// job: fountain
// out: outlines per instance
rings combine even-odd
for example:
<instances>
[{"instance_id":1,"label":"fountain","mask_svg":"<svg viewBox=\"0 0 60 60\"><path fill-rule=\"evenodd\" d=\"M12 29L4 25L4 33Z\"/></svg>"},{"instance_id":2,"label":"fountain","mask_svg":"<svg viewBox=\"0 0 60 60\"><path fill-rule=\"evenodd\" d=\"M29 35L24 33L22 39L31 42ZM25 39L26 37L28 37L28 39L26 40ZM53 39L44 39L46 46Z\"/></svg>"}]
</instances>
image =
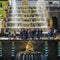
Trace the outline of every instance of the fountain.
<instances>
[{"instance_id":1,"label":"fountain","mask_svg":"<svg viewBox=\"0 0 60 60\"><path fill-rule=\"evenodd\" d=\"M22 1L16 0L9 0L9 4L11 8L11 9L8 10L12 12L8 13L10 16L8 16L9 20L8 18L9 21L7 23L7 27L5 28L9 28L13 30L13 32L15 28L17 31L18 32L20 32L20 29L24 29L22 28L27 29L36 29L34 28L38 29L36 28L42 29L44 34L48 33L47 32L47 26L48 28L47 19L47 13L46 15L47 12L46 7L45 0L40 0L33 2L35 1L23 0Z\"/></svg>"},{"instance_id":2,"label":"fountain","mask_svg":"<svg viewBox=\"0 0 60 60\"><path fill-rule=\"evenodd\" d=\"M17 21L18 14L16 13L18 13L17 9L16 0L12 0L12 19L11 19L13 22L13 27L16 31L16 29L18 25L17 26L18 20Z\"/></svg>"},{"instance_id":3,"label":"fountain","mask_svg":"<svg viewBox=\"0 0 60 60\"><path fill-rule=\"evenodd\" d=\"M27 45L26 45L26 50L25 51L21 51L16 54L16 60L43 60L43 59L45 60L45 58L43 57L42 52L34 51L34 47L32 41L28 41ZM39 25L38 26L29 26L27 25L27 27L22 24L24 27L21 26L23 28L37 28L38 27L38 28L41 28L44 29L44 32L46 32L47 31L47 19L46 19L46 12L45 12L46 11L45 1L44 0L39 0L37 1L37 13L39 15L39 19L38 22L39 24L41 24L41 26ZM17 18L18 17L18 14L17 14L18 12L17 12L17 4L16 4L16 0L11 0L12 2L11 2L11 7L12 9L11 9L11 18L10 21L8 23L12 23L10 25L11 25L9 28L15 29L18 28L18 24L20 21L19 22ZM23 10L21 10L21 13L24 13L24 14L21 16L24 17L22 20L25 20L24 18L25 18L24 14L27 14L28 15L28 11L27 11L29 7L28 6L27 0L24 1L24 0L22 1L25 2L25 4L22 4L22 6L24 8ZM37 20L35 22L29 21L29 25L32 23L33 24L36 25L36 24L33 23L38 23L36 22ZM25 23L28 23L28 22L24 21ZM33 18L36 18L36 17L33 17ZM25 13L23 11L25 11ZM32 14L32 13L29 13ZM25 8L27 8L25 9ZM30 17L29 17L30 18ZM27 21L28 21L28 20ZM23 22L22 22L23 23ZM25 24L26 25L26 24ZM12 27L11 27L12 26ZM20 27L20 26L19 26Z\"/></svg>"},{"instance_id":4,"label":"fountain","mask_svg":"<svg viewBox=\"0 0 60 60\"><path fill-rule=\"evenodd\" d=\"M7 23L7 27L11 30L12 30L13 33L15 29L16 33L19 29L19 26L18 25L20 21L19 22L18 15L18 9L17 4L17 0L8 0L9 2L9 9L7 10L11 11L11 12L7 14L11 16L7 18L9 18Z\"/></svg>"},{"instance_id":5,"label":"fountain","mask_svg":"<svg viewBox=\"0 0 60 60\"><path fill-rule=\"evenodd\" d=\"M40 24L42 25L39 27L43 29L43 33L46 34L47 32L48 25L47 22L48 15L47 17L48 10L47 12L45 0L38 0L36 4L36 9L37 7L36 11L37 9L37 13L39 17L38 17L41 23Z\"/></svg>"}]
</instances>

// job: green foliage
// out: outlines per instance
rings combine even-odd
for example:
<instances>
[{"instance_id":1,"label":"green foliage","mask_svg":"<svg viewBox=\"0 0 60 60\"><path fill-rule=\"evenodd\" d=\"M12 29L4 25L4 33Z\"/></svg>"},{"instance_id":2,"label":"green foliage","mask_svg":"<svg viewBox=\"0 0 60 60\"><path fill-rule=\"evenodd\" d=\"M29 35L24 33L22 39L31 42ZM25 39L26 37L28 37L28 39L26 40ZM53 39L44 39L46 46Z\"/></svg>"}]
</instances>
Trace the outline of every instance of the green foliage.
<instances>
[{"instance_id":1,"label":"green foliage","mask_svg":"<svg viewBox=\"0 0 60 60\"><path fill-rule=\"evenodd\" d=\"M2 8L6 9L7 7L7 2L5 1L0 1L0 5L2 5Z\"/></svg>"},{"instance_id":2,"label":"green foliage","mask_svg":"<svg viewBox=\"0 0 60 60\"><path fill-rule=\"evenodd\" d=\"M5 17L6 13L5 15L5 9L7 9L7 1L2 1L0 0L0 19Z\"/></svg>"},{"instance_id":3,"label":"green foliage","mask_svg":"<svg viewBox=\"0 0 60 60\"><path fill-rule=\"evenodd\" d=\"M5 15L5 11L4 10L0 10L0 18L3 18Z\"/></svg>"}]
</instances>

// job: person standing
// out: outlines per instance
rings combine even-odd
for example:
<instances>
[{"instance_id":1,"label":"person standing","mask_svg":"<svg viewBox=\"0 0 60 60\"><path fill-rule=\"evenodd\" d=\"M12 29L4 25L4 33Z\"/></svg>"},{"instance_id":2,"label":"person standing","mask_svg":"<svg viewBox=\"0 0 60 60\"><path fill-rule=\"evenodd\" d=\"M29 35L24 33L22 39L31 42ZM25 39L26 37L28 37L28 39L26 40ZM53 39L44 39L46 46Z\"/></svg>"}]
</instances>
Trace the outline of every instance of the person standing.
<instances>
[{"instance_id":1,"label":"person standing","mask_svg":"<svg viewBox=\"0 0 60 60\"><path fill-rule=\"evenodd\" d=\"M48 35L47 33L48 37L48 40L50 40L51 33L51 29L49 27L48 30Z\"/></svg>"},{"instance_id":2,"label":"person standing","mask_svg":"<svg viewBox=\"0 0 60 60\"><path fill-rule=\"evenodd\" d=\"M40 30L38 29L37 28L36 33L37 39L40 40Z\"/></svg>"},{"instance_id":3,"label":"person standing","mask_svg":"<svg viewBox=\"0 0 60 60\"><path fill-rule=\"evenodd\" d=\"M12 31L8 30L8 40L10 40L11 36L11 32Z\"/></svg>"},{"instance_id":4,"label":"person standing","mask_svg":"<svg viewBox=\"0 0 60 60\"><path fill-rule=\"evenodd\" d=\"M32 28L31 33L31 37L33 41L34 38L34 30Z\"/></svg>"},{"instance_id":5,"label":"person standing","mask_svg":"<svg viewBox=\"0 0 60 60\"><path fill-rule=\"evenodd\" d=\"M54 28L53 35L53 39L55 39L57 30L55 29Z\"/></svg>"},{"instance_id":6,"label":"person standing","mask_svg":"<svg viewBox=\"0 0 60 60\"><path fill-rule=\"evenodd\" d=\"M23 38L24 40L26 35L25 34L25 29L24 28L22 32L23 36Z\"/></svg>"},{"instance_id":7,"label":"person standing","mask_svg":"<svg viewBox=\"0 0 60 60\"><path fill-rule=\"evenodd\" d=\"M28 37L28 32L26 28L25 34L25 38L27 41Z\"/></svg>"},{"instance_id":8,"label":"person standing","mask_svg":"<svg viewBox=\"0 0 60 60\"><path fill-rule=\"evenodd\" d=\"M14 28L14 37L13 37L15 41L16 37L16 30Z\"/></svg>"},{"instance_id":9,"label":"person standing","mask_svg":"<svg viewBox=\"0 0 60 60\"><path fill-rule=\"evenodd\" d=\"M31 30L27 30L28 32L28 39L31 39Z\"/></svg>"},{"instance_id":10,"label":"person standing","mask_svg":"<svg viewBox=\"0 0 60 60\"><path fill-rule=\"evenodd\" d=\"M20 39L23 39L23 30L21 28L20 33Z\"/></svg>"},{"instance_id":11,"label":"person standing","mask_svg":"<svg viewBox=\"0 0 60 60\"><path fill-rule=\"evenodd\" d=\"M40 33L40 38L42 41L42 36L43 30L41 28Z\"/></svg>"}]
</instances>

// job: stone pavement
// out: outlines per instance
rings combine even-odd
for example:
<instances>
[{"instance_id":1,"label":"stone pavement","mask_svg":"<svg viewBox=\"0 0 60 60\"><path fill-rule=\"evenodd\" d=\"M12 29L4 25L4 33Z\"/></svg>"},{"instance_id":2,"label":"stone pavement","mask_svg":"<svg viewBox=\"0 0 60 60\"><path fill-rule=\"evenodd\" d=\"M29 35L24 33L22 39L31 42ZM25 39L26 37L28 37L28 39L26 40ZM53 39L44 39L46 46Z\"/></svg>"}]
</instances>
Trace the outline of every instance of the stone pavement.
<instances>
[{"instance_id":1,"label":"stone pavement","mask_svg":"<svg viewBox=\"0 0 60 60\"><path fill-rule=\"evenodd\" d=\"M10 38L6 37L8 38L4 37L0 37L0 40L13 40L15 38ZM42 40L48 40L48 37L42 37ZM16 40L23 40L20 38L16 38ZM53 40L53 37L50 37L50 40ZM36 37L35 40L38 40ZM28 38L27 40L29 40ZM32 39L31 38L31 40L32 40Z\"/></svg>"}]
</instances>

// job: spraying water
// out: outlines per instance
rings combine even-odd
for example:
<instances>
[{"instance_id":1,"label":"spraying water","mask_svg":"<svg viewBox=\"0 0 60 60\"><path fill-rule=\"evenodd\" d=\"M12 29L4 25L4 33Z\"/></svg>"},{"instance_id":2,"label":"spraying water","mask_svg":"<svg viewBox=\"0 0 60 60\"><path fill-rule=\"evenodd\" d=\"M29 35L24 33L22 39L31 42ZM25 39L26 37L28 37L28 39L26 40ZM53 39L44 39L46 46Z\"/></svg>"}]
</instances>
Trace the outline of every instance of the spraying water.
<instances>
[{"instance_id":1,"label":"spraying water","mask_svg":"<svg viewBox=\"0 0 60 60\"><path fill-rule=\"evenodd\" d=\"M9 0L9 4L11 8L10 11L12 12L8 13L11 15L9 23L10 23L10 24L9 28L12 29L13 33L15 29L16 32L18 32L20 27L19 25L18 27L20 20L18 17L19 17L18 13L19 15L18 11L17 0Z\"/></svg>"},{"instance_id":2,"label":"spraying water","mask_svg":"<svg viewBox=\"0 0 60 60\"><path fill-rule=\"evenodd\" d=\"M41 26L40 26L44 31L44 33L47 33L47 26L48 28L47 22L46 9L46 5L45 0L38 0L36 4L37 13L39 17L38 16L40 23L41 21Z\"/></svg>"},{"instance_id":3,"label":"spraying water","mask_svg":"<svg viewBox=\"0 0 60 60\"><path fill-rule=\"evenodd\" d=\"M17 20L17 16L18 18L17 12L18 14L17 9L16 0L12 0L12 18L13 16L12 20L14 21L15 25L16 28L17 26L17 22L16 24Z\"/></svg>"},{"instance_id":4,"label":"spraying water","mask_svg":"<svg viewBox=\"0 0 60 60\"><path fill-rule=\"evenodd\" d=\"M9 28L11 28L11 29L18 29L19 30L19 28L37 28L38 27L38 28L42 28L43 29L43 33L46 33L47 32L47 27L49 26L47 25L47 16L46 16L46 3L45 3L45 0L38 0L38 1L36 1L36 6L35 5L37 11L33 12L33 13L31 13L31 11L35 11L32 9L29 10L29 5L28 2L27 2L28 0L25 1L25 0L22 0L22 2L20 3L22 5L19 5L19 2L17 3L17 0L10 0L10 4L12 9L10 9L11 13L10 14L11 14L11 17L9 17L11 21L8 22L12 24L10 24L11 26L8 26ZM33 13L35 14L35 13L37 13L37 16L33 15ZM20 10L19 9L18 7L22 7L22 8L20 8ZM31 16L35 16L31 18ZM34 18L36 18L36 21L35 20ZM32 14L30 17L30 14ZM24 12L26 12L26 14ZM32 20L34 20L33 22ZM33 5L32 8L33 8ZM26 5L26 7L25 6ZM24 8L22 9L22 8ZM25 8L27 8L25 9ZM25 10L27 10L25 11ZM19 12L19 11L21 11ZM31 19L33 19L31 20ZM26 20L28 20L26 21ZM27 21L29 21L27 22ZM36 21L38 21L36 22ZM24 2L24 3L23 3ZM31 3L31 2L30 2ZM22 4L21 3L22 3ZM27 5L26 4L27 4ZM18 5L18 6L17 6ZM23 6L24 5L24 6ZM34 9L35 9L35 8ZM30 11L30 12L29 11ZM31 19L30 19L31 18ZM31 22L32 21L32 22ZM26 23L25 23L26 22ZM29 22L29 23L28 22ZM35 23L34 23L35 22ZM28 24L27 23L28 23Z\"/></svg>"}]
</instances>

